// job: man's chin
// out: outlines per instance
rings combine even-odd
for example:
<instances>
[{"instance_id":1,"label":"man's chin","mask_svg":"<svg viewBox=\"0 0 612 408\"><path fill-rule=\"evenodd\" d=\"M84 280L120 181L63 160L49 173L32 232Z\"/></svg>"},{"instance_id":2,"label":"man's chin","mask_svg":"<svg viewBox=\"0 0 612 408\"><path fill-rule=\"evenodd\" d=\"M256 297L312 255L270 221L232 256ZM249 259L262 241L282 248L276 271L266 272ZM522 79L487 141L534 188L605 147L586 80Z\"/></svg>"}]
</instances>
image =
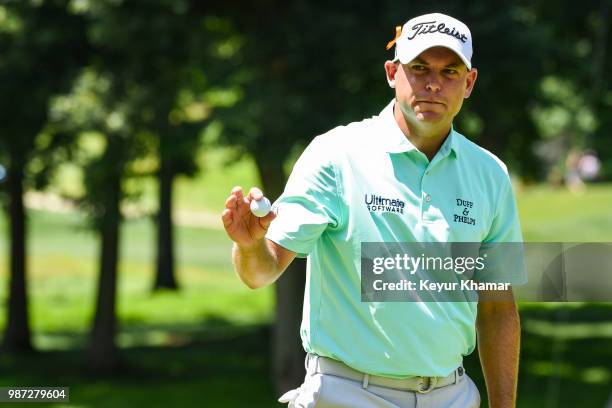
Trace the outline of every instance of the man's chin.
<instances>
[{"instance_id":1,"label":"man's chin","mask_svg":"<svg viewBox=\"0 0 612 408\"><path fill-rule=\"evenodd\" d=\"M443 114L435 112L420 112L415 115L416 120L421 124L426 125L428 124L433 125L438 125L443 122L444 116Z\"/></svg>"}]
</instances>

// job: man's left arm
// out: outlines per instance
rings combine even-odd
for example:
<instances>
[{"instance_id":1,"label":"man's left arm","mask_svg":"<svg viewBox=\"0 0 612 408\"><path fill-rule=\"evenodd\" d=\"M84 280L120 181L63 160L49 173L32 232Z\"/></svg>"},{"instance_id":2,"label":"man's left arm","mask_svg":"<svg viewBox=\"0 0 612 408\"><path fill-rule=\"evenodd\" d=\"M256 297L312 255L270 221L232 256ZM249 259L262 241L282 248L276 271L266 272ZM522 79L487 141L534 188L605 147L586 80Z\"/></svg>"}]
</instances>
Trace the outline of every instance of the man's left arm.
<instances>
[{"instance_id":1,"label":"man's left arm","mask_svg":"<svg viewBox=\"0 0 612 408\"><path fill-rule=\"evenodd\" d=\"M478 340L478 350L485 379L490 408L514 408L516 403L520 340L520 322L515 301L511 289L504 291L482 291L478 293L483 300L478 303L478 309L476 325Z\"/></svg>"}]
</instances>

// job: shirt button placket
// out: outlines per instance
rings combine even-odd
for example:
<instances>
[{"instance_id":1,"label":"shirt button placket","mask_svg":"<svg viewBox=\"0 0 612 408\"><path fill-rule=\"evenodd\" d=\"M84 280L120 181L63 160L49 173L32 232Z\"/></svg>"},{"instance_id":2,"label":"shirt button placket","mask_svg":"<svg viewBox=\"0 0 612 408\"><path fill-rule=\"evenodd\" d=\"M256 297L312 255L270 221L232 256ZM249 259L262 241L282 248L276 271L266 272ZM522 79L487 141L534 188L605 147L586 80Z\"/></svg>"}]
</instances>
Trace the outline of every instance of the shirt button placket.
<instances>
[{"instance_id":1,"label":"shirt button placket","mask_svg":"<svg viewBox=\"0 0 612 408\"><path fill-rule=\"evenodd\" d=\"M421 220L425 219L425 215L430 205L432 198L428 191L428 180L429 170L426 170L422 178L421 183L422 198L421 213Z\"/></svg>"}]
</instances>

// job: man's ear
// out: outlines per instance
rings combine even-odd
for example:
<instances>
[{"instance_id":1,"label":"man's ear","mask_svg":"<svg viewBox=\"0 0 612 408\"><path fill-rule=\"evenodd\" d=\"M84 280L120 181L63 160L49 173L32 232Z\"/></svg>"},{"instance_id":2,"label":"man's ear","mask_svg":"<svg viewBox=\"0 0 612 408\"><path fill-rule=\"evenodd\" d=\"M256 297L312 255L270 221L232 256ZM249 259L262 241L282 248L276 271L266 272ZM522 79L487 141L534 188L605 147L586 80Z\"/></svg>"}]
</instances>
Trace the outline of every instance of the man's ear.
<instances>
[{"instance_id":1,"label":"man's ear","mask_svg":"<svg viewBox=\"0 0 612 408\"><path fill-rule=\"evenodd\" d=\"M386 74L387 81L390 88L395 88L395 75L396 75L399 64L396 62L392 62L394 61L387 60L384 64L384 66Z\"/></svg>"},{"instance_id":2,"label":"man's ear","mask_svg":"<svg viewBox=\"0 0 612 408\"><path fill-rule=\"evenodd\" d=\"M466 87L464 95L464 98L468 99L472 92L476 82L478 72L476 68L472 68L472 69L468 71L466 79Z\"/></svg>"}]
</instances>

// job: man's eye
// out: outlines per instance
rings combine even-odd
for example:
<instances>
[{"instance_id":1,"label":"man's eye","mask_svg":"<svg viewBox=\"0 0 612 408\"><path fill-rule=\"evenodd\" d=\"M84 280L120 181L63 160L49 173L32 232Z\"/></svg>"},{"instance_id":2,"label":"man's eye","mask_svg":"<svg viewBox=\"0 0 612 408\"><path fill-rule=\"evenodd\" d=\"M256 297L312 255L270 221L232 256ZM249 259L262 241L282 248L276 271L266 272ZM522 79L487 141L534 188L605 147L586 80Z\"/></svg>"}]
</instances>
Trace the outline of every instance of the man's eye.
<instances>
[{"instance_id":1,"label":"man's eye","mask_svg":"<svg viewBox=\"0 0 612 408\"><path fill-rule=\"evenodd\" d=\"M412 69L418 71L422 71L426 69L426 67L422 65L412 65Z\"/></svg>"},{"instance_id":2,"label":"man's eye","mask_svg":"<svg viewBox=\"0 0 612 408\"><path fill-rule=\"evenodd\" d=\"M453 75L458 74L458 71L454 69L445 69L444 72L448 75Z\"/></svg>"}]
</instances>

